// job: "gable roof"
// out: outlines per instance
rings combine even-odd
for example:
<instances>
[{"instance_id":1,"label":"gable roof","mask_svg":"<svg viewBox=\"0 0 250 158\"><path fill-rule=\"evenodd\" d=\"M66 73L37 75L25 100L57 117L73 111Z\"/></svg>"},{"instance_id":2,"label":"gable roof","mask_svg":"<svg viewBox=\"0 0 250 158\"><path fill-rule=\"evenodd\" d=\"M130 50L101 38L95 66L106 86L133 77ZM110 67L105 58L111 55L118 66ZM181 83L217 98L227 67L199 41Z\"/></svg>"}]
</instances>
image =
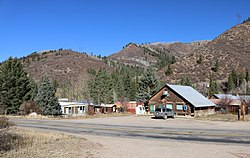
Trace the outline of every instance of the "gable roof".
<instances>
[{"instance_id":1,"label":"gable roof","mask_svg":"<svg viewBox=\"0 0 250 158\"><path fill-rule=\"evenodd\" d=\"M200 93L193 88L189 86L172 85L167 84L168 87L177 93L191 104L195 107L204 107L215 106L215 104L209 100Z\"/></svg>"}]
</instances>

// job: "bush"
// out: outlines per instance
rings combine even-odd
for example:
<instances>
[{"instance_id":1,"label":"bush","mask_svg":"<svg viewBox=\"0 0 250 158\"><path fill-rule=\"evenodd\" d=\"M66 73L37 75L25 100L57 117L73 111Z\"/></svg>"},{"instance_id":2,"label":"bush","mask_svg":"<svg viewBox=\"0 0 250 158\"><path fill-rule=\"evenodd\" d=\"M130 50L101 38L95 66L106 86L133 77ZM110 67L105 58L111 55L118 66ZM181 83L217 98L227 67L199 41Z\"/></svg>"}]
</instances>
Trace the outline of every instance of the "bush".
<instances>
[{"instance_id":1,"label":"bush","mask_svg":"<svg viewBox=\"0 0 250 158\"><path fill-rule=\"evenodd\" d=\"M42 110L38 107L34 101L26 101L20 106L19 111L20 109L20 114L23 115L27 115L33 112L37 112L35 113L40 114L42 113Z\"/></svg>"},{"instance_id":2,"label":"bush","mask_svg":"<svg viewBox=\"0 0 250 158\"><path fill-rule=\"evenodd\" d=\"M18 146L22 145L22 143L24 140L25 139L20 136L14 133L12 133L8 130L6 131L0 131L0 158L2 153L3 154L8 151L12 149L14 149Z\"/></svg>"},{"instance_id":3,"label":"bush","mask_svg":"<svg viewBox=\"0 0 250 158\"><path fill-rule=\"evenodd\" d=\"M8 118L4 117L0 117L0 129L8 128L9 127L13 125L14 124L10 122Z\"/></svg>"}]
</instances>

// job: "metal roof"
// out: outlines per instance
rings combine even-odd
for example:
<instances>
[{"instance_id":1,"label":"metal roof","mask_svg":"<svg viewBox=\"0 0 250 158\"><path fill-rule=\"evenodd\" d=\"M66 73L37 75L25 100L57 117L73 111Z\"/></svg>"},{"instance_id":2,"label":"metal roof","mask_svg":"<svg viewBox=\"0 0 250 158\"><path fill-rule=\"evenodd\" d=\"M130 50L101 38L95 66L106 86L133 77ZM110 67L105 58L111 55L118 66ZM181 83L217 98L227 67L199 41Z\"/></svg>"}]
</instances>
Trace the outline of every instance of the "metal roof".
<instances>
[{"instance_id":1,"label":"metal roof","mask_svg":"<svg viewBox=\"0 0 250 158\"><path fill-rule=\"evenodd\" d=\"M185 99L191 104L195 107L204 107L215 106L215 104L205 97L200 93L193 88L189 86L172 85L167 84L168 88L169 87Z\"/></svg>"},{"instance_id":2,"label":"metal roof","mask_svg":"<svg viewBox=\"0 0 250 158\"><path fill-rule=\"evenodd\" d=\"M250 95L239 95L241 96L230 94L214 94L215 97L219 99L224 99L239 100L243 100L248 102L249 100L250 102Z\"/></svg>"},{"instance_id":3,"label":"metal roof","mask_svg":"<svg viewBox=\"0 0 250 158\"><path fill-rule=\"evenodd\" d=\"M224 98L236 100L237 99L241 99L239 98L241 97L230 94L214 94L215 97L219 99L226 99Z\"/></svg>"}]
</instances>

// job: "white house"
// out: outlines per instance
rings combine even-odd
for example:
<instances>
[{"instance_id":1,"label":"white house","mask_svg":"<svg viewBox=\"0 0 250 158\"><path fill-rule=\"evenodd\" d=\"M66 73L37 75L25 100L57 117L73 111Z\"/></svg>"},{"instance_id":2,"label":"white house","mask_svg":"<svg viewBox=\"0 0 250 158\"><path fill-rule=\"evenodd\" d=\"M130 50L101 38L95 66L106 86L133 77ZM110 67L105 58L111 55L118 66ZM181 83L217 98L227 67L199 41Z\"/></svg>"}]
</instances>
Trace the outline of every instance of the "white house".
<instances>
[{"instance_id":1,"label":"white house","mask_svg":"<svg viewBox=\"0 0 250 158\"><path fill-rule=\"evenodd\" d=\"M61 104L62 113L65 114L83 114L85 113L85 109L87 108L84 108L88 105L87 103L77 102L68 102L70 101L66 98L60 98L62 99L58 99L60 106Z\"/></svg>"}]
</instances>

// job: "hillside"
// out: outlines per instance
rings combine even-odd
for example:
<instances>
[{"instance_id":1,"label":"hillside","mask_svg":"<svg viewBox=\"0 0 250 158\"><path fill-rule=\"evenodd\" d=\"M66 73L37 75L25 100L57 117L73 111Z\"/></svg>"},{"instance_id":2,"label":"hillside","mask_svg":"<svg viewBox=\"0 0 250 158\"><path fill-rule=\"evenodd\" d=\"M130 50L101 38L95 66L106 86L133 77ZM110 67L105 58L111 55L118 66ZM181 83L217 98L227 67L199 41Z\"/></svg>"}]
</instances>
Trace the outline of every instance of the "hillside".
<instances>
[{"instance_id":1,"label":"hillside","mask_svg":"<svg viewBox=\"0 0 250 158\"><path fill-rule=\"evenodd\" d=\"M125 63L123 64L129 65L143 67L147 67L151 65L152 64L156 64L157 62L157 58L149 54L154 52L146 48L136 44L128 44L125 48L118 52L109 56L109 59L120 63Z\"/></svg>"},{"instance_id":2,"label":"hillside","mask_svg":"<svg viewBox=\"0 0 250 158\"><path fill-rule=\"evenodd\" d=\"M34 53L26 57L22 58L22 61L24 64L25 69L28 73L30 75L37 81L38 81L43 77L41 76L47 75L54 80L57 80L59 84L65 84L70 81L74 83L78 82L80 80L87 80L92 76L88 73L87 72L89 68L97 70L101 68L104 68L110 72L114 69L109 66L110 65L105 64L102 60L92 56L90 56L84 53L80 53L70 50L58 50L56 51L47 51L40 53Z\"/></svg>"},{"instance_id":3,"label":"hillside","mask_svg":"<svg viewBox=\"0 0 250 158\"><path fill-rule=\"evenodd\" d=\"M173 75L167 77L162 75L163 78L168 81L174 81L183 77L188 77L191 81L196 82L207 82L212 71L210 70L214 67L216 60L219 64L218 72L213 72L213 77L218 80L223 80L227 78L229 73L234 69L238 72L242 72L250 68L250 21L241 24L237 25L226 31L210 42L196 49L193 54L186 56L179 60L172 66L173 70ZM201 56L203 60L201 64L198 64L197 61L200 57ZM163 73L164 69L159 72L159 75Z\"/></svg>"},{"instance_id":4,"label":"hillside","mask_svg":"<svg viewBox=\"0 0 250 158\"><path fill-rule=\"evenodd\" d=\"M184 77L189 78L190 82L197 83L208 82L212 72L213 78L221 81L225 81L232 69L236 69L238 73L250 68L250 20L229 29L211 41L200 41L188 43L175 42L169 43L161 43L137 44L131 43L127 45L120 51L111 55L104 60L96 57L90 56L85 53L80 53L68 50L47 51L39 53L34 53L26 57L22 58L25 68L30 75L37 81L39 81L43 75L47 74L48 76L62 84L68 83L70 80L73 83L79 82L79 80L89 80L93 76L86 72L90 69L96 71L101 68L104 68L110 72L113 71L115 66L120 65L127 65L136 66L144 68L151 66L154 66L160 79L174 84ZM171 64L173 74L168 76L165 75L167 67L157 67L168 55L176 57L176 62ZM219 65L218 71L214 72L210 69L214 68L216 61ZM199 58L202 58L202 62L198 63ZM105 63L110 63L111 66Z\"/></svg>"},{"instance_id":5,"label":"hillside","mask_svg":"<svg viewBox=\"0 0 250 158\"><path fill-rule=\"evenodd\" d=\"M250 69L250 21L246 21L243 23L235 26L229 29L211 41L200 41L188 43L174 42L168 43L164 43L140 44L128 44L125 48L118 52L108 57L113 60L130 65L144 67L153 66L157 67L161 59L162 61L164 55L172 55L176 57L176 62L171 65L173 72L173 74L169 76L164 75L168 67L166 66L157 70L157 73L161 79L168 82L175 83L179 81L182 77L188 78L194 83L208 82L212 72L213 78L224 82L227 78L229 73L234 69L239 73L241 72L245 72L245 69ZM210 70L214 68L216 62L218 63L219 67L218 71L214 72ZM197 60L202 57L202 62L198 65Z\"/></svg>"},{"instance_id":6,"label":"hillside","mask_svg":"<svg viewBox=\"0 0 250 158\"><path fill-rule=\"evenodd\" d=\"M125 48L118 52L109 56L109 59L130 65L143 67L147 67L152 65L156 65L161 58L166 55L172 55L176 57L178 59L186 56L193 53L194 50L203 45L208 43L208 41L199 41L195 42L189 43L174 42L168 43L164 43L158 42L160 43L144 44L140 44L142 45L136 44L128 44Z\"/></svg>"}]
</instances>

